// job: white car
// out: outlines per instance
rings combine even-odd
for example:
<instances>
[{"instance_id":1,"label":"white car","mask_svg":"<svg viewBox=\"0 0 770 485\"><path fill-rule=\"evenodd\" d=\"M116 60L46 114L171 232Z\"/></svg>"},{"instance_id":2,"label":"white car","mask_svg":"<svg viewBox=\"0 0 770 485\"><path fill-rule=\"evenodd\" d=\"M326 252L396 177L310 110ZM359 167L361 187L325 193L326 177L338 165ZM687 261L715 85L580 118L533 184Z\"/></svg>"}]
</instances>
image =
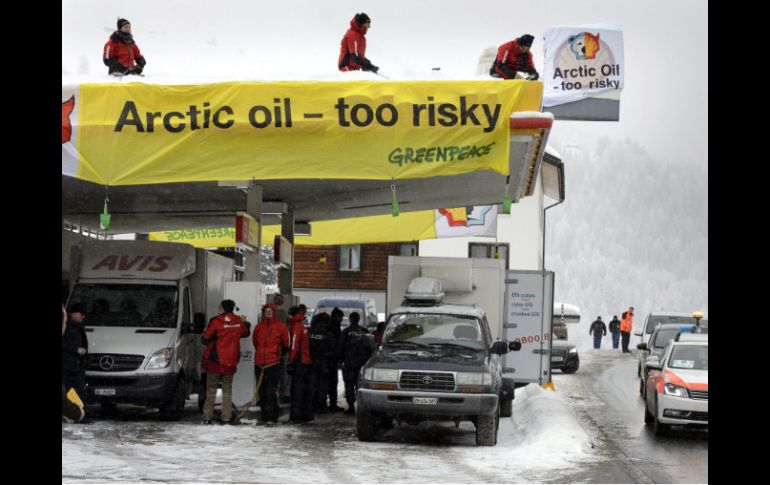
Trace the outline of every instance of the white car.
<instances>
[{"instance_id":1,"label":"white car","mask_svg":"<svg viewBox=\"0 0 770 485\"><path fill-rule=\"evenodd\" d=\"M652 356L646 362L648 377L646 384L645 417L645 424L653 424L656 435L667 433L672 425L677 425L689 427L708 428L708 334L681 334L666 346L659 358Z\"/></svg>"}]
</instances>

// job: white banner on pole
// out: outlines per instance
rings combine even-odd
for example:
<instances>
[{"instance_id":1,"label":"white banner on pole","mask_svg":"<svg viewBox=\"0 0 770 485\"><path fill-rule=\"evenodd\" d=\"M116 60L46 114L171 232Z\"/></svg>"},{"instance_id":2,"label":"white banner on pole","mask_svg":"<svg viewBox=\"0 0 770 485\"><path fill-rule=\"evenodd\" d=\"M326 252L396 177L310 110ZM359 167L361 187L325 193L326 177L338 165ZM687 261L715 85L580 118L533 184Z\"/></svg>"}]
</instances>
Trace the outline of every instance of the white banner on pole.
<instances>
[{"instance_id":1,"label":"white banner on pole","mask_svg":"<svg viewBox=\"0 0 770 485\"><path fill-rule=\"evenodd\" d=\"M544 71L540 78L544 83L543 106L548 107L577 101L612 91L620 92L624 86L624 75L625 71L622 26L607 23L572 26L557 26L549 28L544 34Z\"/></svg>"}]
</instances>

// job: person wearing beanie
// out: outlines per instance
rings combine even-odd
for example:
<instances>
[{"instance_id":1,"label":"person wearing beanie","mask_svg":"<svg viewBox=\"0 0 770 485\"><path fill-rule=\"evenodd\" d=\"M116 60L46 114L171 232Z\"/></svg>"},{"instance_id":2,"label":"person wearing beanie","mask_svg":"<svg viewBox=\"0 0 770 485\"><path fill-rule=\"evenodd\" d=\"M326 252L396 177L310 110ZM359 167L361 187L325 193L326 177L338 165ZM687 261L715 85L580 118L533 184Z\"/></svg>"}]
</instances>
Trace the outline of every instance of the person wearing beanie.
<instances>
[{"instance_id":1,"label":"person wearing beanie","mask_svg":"<svg viewBox=\"0 0 770 485\"><path fill-rule=\"evenodd\" d=\"M132 36L131 29L131 24L127 19L120 18L117 22L117 29L110 37L103 49L103 62L108 68L108 74L115 75L141 75L146 62Z\"/></svg>"},{"instance_id":2,"label":"person wearing beanie","mask_svg":"<svg viewBox=\"0 0 770 485\"><path fill-rule=\"evenodd\" d=\"M612 336L613 349L618 349L620 337L620 321L615 314L609 324L609 331L611 332Z\"/></svg>"},{"instance_id":3,"label":"person wearing beanie","mask_svg":"<svg viewBox=\"0 0 770 485\"><path fill-rule=\"evenodd\" d=\"M539 75L534 66L532 55L530 51L534 38L531 34L525 34L520 37L515 39L500 46L497 55L489 74L494 77L501 77L504 79L519 79L524 77L522 73L527 74L527 80L535 80L539 79Z\"/></svg>"},{"instance_id":4,"label":"person wearing beanie","mask_svg":"<svg viewBox=\"0 0 770 485\"><path fill-rule=\"evenodd\" d=\"M62 382L67 392L73 387L81 400L86 400L86 381L85 374L88 361L88 340L84 323L86 308L84 304L79 302L70 304L69 311L69 318L66 323L62 337L62 363L61 368Z\"/></svg>"},{"instance_id":5,"label":"person wearing beanie","mask_svg":"<svg viewBox=\"0 0 770 485\"><path fill-rule=\"evenodd\" d=\"M366 40L365 36L370 26L371 21L369 16L364 13L357 13L350 22L350 27L342 39L338 64L339 71L351 71L358 70L369 71L377 73L379 68L371 63L371 61L365 57L366 49Z\"/></svg>"},{"instance_id":6,"label":"person wearing beanie","mask_svg":"<svg viewBox=\"0 0 770 485\"><path fill-rule=\"evenodd\" d=\"M601 316L598 316L596 321L592 322L589 332L591 334L593 334L594 340L594 349L600 349L602 337L606 335L607 329L605 323L601 320Z\"/></svg>"}]
</instances>

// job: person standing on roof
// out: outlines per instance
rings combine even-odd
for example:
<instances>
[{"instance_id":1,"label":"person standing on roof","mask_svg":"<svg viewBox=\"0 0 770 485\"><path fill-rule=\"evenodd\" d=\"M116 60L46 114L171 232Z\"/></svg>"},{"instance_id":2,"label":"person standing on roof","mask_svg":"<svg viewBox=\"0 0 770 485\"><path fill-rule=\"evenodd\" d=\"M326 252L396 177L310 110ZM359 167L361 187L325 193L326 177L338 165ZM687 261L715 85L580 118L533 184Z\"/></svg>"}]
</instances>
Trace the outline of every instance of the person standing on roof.
<instances>
[{"instance_id":1,"label":"person standing on roof","mask_svg":"<svg viewBox=\"0 0 770 485\"><path fill-rule=\"evenodd\" d=\"M310 352L308 329L304 325L305 315L304 304L299 307L291 307L288 312L290 316L290 349L288 365L288 372L291 376L291 402L289 419L288 423L295 424L307 423L314 420L313 409L314 404L312 387L311 383L312 363Z\"/></svg>"},{"instance_id":2,"label":"person standing on roof","mask_svg":"<svg viewBox=\"0 0 770 485\"><path fill-rule=\"evenodd\" d=\"M501 45L498 50L497 56L490 71L490 75L494 77L501 77L504 79L516 79L523 78L523 75L518 73L524 73L528 75L527 80L535 80L539 79L539 75L534 66L532 55L530 51L534 38L531 34L525 34L520 37Z\"/></svg>"},{"instance_id":3,"label":"person standing on roof","mask_svg":"<svg viewBox=\"0 0 770 485\"><path fill-rule=\"evenodd\" d=\"M632 320L634 307L629 307L629 310L622 313L622 320L620 324L620 328L622 343L622 353L630 353L628 347L630 339L630 335L632 330L633 324Z\"/></svg>"},{"instance_id":4,"label":"person standing on roof","mask_svg":"<svg viewBox=\"0 0 770 485\"><path fill-rule=\"evenodd\" d=\"M145 59L134 40L131 31L131 23L127 20L122 18L117 21L117 29L110 37L103 49L103 62L109 69L107 74L116 75L137 75L141 74L146 63Z\"/></svg>"},{"instance_id":5,"label":"person standing on roof","mask_svg":"<svg viewBox=\"0 0 770 485\"><path fill-rule=\"evenodd\" d=\"M219 315L211 319L201 337L202 343L206 346L202 358L202 367L207 372L206 383L206 396L203 411L203 424L212 424L217 388L220 383L222 388L222 407L221 424L237 424L232 418L232 388L233 380L240 358L240 339L250 336L250 323L245 321L242 317L233 313L236 307L234 300L222 300L219 309Z\"/></svg>"},{"instance_id":6,"label":"person standing on roof","mask_svg":"<svg viewBox=\"0 0 770 485\"><path fill-rule=\"evenodd\" d=\"M591 334L593 334L594 340L594 349L600 349L602 337L607 334L607 329L605 323L601 320L601 316L598 316L596 320L592 323L589 332Z\"/></svg>"},{"instance_id":7,"label":"person standing on roof","mask_svg":"<svg viewBox=\"0 0 770 485\"><path fill-rule=\"evenodd\" d=\"M620 320L617 319L617 315L614 315L613 318L609 324L609 330L612 335L613 349L617 349L619 344L620 336Z\"/></svg>"},{"instance_id":8,"label":"person standing on roof","mask_svg":"<svg viewBox=\"0 0 770 485\"><path fill-rule=\"evenodd\" d=\"M365 36L370 26L371 21L368 15L364 13L357 13L350 22L350 27L342 39L338 64L339 71L351 71L358 70L369 71L377 73L379 68L371 63L371 61L365 57L366 49L366 40Z\"/></svg>"},{"instance_id":9,"label":"person standing on roof","mask_svg":"<svg viewBox=\"0 0 770 485\"><path fill-rule=\"evenodd\" d=\"M262 318L253 331L252 339L255 350L255 371L259 393L261 420L258 424L263 424L268 427L276 425L279 415L279 410L277 392L281 374L282 353L289 347L289 334L287 326L277 318L277 307L273 304L265 304L262 309Z\"/></svg>"}]
</instances>

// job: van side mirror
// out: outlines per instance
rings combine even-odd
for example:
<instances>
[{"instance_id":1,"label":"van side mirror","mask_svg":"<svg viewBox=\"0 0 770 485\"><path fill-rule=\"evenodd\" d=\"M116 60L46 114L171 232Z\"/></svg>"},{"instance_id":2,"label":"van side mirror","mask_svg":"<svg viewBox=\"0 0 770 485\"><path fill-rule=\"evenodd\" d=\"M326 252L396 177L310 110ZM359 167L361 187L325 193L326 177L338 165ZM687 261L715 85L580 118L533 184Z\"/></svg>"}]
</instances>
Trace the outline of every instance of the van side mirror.
<instances>
[{"instance_id":1,"label":"van side mirror","mask_svg":"<svg viewBox=\"0 0 770 485\"><path fill-rule=\"evenodd\" d=\"M521 342L517 341L511 341L513 342L509 342L508 346L509 350L514 351L519 351L521 348Z\"/></svg>"},{"instance_id":2,"label":"van side mirror","mask_svg":"<svg viewBox=\"0 0 770 485\"><path fill-rule=\"evenodd\" d=\"M662 369L662 365L659 361L658 356L654 356L649 358L646 360L645 365L646 370L660 370Z\"/></svg>"},{"instance_id":3,"label":"van side mirror","mask_svg":"<svg viewBox=\"0 0 770 485\"><path fill-rule=\"evenodd\" d=\"M195 313L194 318L193 327L194 333L201 334L205 331L206 322L205 315L202 313Z\"/></svg>"}]
</instances>

